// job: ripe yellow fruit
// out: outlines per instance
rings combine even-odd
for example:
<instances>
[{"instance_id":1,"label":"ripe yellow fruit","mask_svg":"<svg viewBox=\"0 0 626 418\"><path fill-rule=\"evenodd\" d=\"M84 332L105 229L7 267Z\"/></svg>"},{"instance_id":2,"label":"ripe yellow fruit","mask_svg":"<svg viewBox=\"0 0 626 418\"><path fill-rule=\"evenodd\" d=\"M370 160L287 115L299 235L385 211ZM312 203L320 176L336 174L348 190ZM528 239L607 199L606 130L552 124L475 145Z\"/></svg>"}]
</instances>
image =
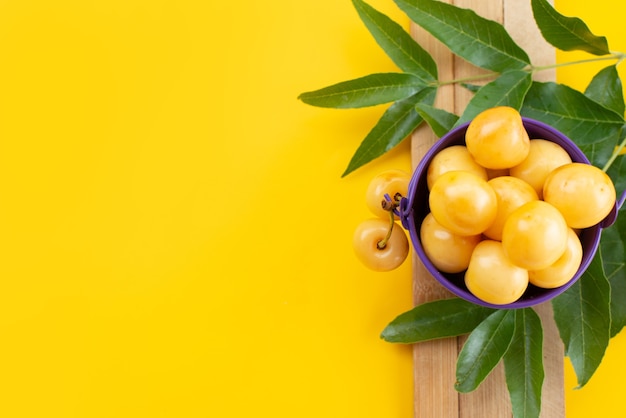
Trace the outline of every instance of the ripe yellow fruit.
<instances>
[{"instance_id":1,"label":"ripe yellow fruit","mask_svg":"<svg viewBox=\"0 0 626 418\"><path fill-rule=\"evenodd\" d=\"M465 274L465 283L469 291L478 298L492 304L501 305L514 302L522 296L527 287L529 282L527 270L514 265L506 256L501 242L490 240L483 240L476 247L473 253L467 270Z\"/></svg>"},{"instance_id":2,"label":"ripe yellow fruit","mask_svg":"<svg viewBox=\"0 0 626 418\"><path fill-rule=\"evenodd\" d=\"M512 263L527 270L540 270L548 267L558 260L563 254L567 248L568 227L561 213L553 206L541 200L537 200L526 203L511 213L505 222L502 233L502 242L505 253Z\"/></svg>"},{"instance_id":3,"label":"ripe yellow fruit","mask_svg":"<svg viewBox=\"0 0 626 418\"><path fill-rule=\"evenodd\" d=\"M408 193L408 186L411 178L410 174L402 170L395 169L391 169L380 173L373 178L368 185L365 197L367 207L373 214L384 219L388 219L389 215L388 211L382 208L381 202L385 199L385 194L387 194L393 199L395 194L398 193L406 197Z\"/></svg>"},{"instance_id":4,"label":"ripe yellow fruit","mask_svg":"<svg viewBox=\"0 0 626 418\"><path fill-rule=\"evenodd\" d=\"M600 169L592 165L576 162L561 166L552 171L546 179L543 191L543 197L545 201L551 204L561 212L567 223L572 228L587 228L595 225L604 219L614 207L616 199L616 191L613 183L609 176Z\"/></svg>"},{"instance_id":5,"label":"ripe yellow fruit","mask_svg":"<svg viewBox=\"0 0 626 418\"><path fill-rule=\"evenodd\" d=\"M443 226L456 234L464 236L478 235L487 229L495 219L497 212L497 196L492 187L483 179L469 172L461 171L453 171L442 174L435 182L429 196L429 202L431 211L436 220Z\"/></svg>"},{"instance_id":6,"label":"ripe yellow fruit","mask_svg":"<svg viewBox=\"0 0 626 418\"><path fill-rule=\"evenodd\" d=\"M436 179L446 172L453 171L468 171L473 173L486 180L488 179L487 170L476 162L468 151L466 146L460 145L455 145L443 149L436 154L431 161L427 170L427 186L430 191Z\"/></svg>"},{"instance_id":7,"label":"ripe yellow fruit","mask_svg":"<svg viewBox=\"0 0 626 418\"><path fill-rule=\"evenodd\" d=\"M395 225L385 247L380 249L378 244L386 238L390 227L390 222L379 218L368 219L360 223L355 230L353 236L353 248L358 259L367 267L372 270L381 272L395 269L401 265L407 257L409 250L409 243L404 231L399 225Z\"/></svg>"},{"instance_id":8,"label":"ripe yellow fruit","mask_svg":"<svg viewBox=\"0 0 626 418\"><path fill-rule=\"evenodd\" d=\"M505 169L513 167L519 164L527 157L530 146L529 136L525 128L520 114L516 109L505 106L499 106L485 110L476 116L469 124L465 136L467 148L478 164L489 169Z\"/></svg>"},{"instance_id":9,"label":"ripe yellow fruit","mask_svg":"<svg viewBox=\"0 0 626 418\"><path fill-rule=\"evenodd\" d=\"M582 245L575 231L570 228L568 232L568 238L566 250L562 256L554 263L545 269L539 270L529 271L529 280L533 285L544 288L554 288L559 287L567 283L575 274L578 270L582 261L583 253Z\"/></svg>"},{"instance_id":10,"label":"ripe yellow fruit","mask_svg":"<svg viewBox=\"0 0 626 418\"><path fill-rule=\"evenodd\" d=\"M447 273L458 273L467 269L473 251L476 246L482 239L482 235L464 236L460 236L439 224L430 212L424 219L420 228L420 237L421 243L428 258L438 270Z\"/></svg>"},{"instance_id":11,"label":"ripe yellow fruit","mask_svg":"<svg viewBox=\"0 0 626 418\"><path fill-rule=\"evenodd\" d=\"M496 193L497 199L497 214L493 223L484 231L484 235L493 240L502 240L502 232L505 222L511 213L516 209L526 203L538 199L536 192L528 183L518 178L510 176L499 176L488 181Z\"/></svg>"},{"instance_id":12,"label":"ripe yellow fruit","mask_svg":"<svg viewBox=\"0 0 626 418\"><path fill-rule=\"evenodd\" d=\"M510 175L510 170L508 169L487 169L488 179L491 179L502 176L506 176Z\"/></svg>"},{"instance_id":13,"label":"ripe yellow fruit","mask_svg":"<svg viewBox=\"0 0 626 418\"><path fill-rule=\"evenodd\" d=\"M547 177L555 168L572 162L571 158L567 152L559 145L553 142L542 139L531 139L528 156L519 164L510 169L510 175L521 179L530 184L535 190L539 198L542 198L543 192L543 186Z\"/></svg>"}]
</instances>

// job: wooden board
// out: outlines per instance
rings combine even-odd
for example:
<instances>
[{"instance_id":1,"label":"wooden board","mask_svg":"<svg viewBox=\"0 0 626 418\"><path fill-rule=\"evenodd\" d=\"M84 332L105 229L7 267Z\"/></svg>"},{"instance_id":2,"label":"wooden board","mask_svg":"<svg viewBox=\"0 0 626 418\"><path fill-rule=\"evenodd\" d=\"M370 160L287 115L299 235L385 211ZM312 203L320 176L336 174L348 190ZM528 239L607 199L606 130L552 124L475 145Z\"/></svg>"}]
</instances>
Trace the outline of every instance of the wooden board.
<instances>
[{"instance_id":1,"label":"wooden board","mask_svg":"<svg viewBox=\"0 0 626 418\"><path fill-rule=\"evenodd\" d=\"M457 418L512 417L502 362L477 390L469 394L459 394L454 388L456 364L458 353L465 338L452 338L416 344L414 348L415 418ZM516 42L529 54L534 65L554 64L556 51L542 39L533 19L529 1L509 0L442 0L460 7L469 8L487 18L502 22ZM542 319L544 330L544 358L545 378L543 386L542 418L560 418L565 417L563 369L564 349L552 317L551 305L547 303L535 308ZM478 74L481 70L452 55L447 48L416 25L412 24L411 35L432 54L438 64L440 80L451 80ZM415 304L451 296L426 270L415 255L413 261L413 291ZM465 88L450 86L440 87L435 106L460 114L472 95ZM427 126L421 126L412 136L412 160L415 167L437 138ZM536 74L535 79L542 81L555 80L554 70Z\"/></svg>"}]
</instances>

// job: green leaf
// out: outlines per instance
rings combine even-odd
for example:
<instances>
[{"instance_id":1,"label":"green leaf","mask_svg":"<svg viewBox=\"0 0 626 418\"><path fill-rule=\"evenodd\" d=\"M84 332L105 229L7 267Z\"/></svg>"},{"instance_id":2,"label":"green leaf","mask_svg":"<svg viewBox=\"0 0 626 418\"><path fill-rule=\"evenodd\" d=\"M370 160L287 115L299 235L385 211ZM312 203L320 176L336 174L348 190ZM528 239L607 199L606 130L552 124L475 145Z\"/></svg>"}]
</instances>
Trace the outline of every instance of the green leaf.
<instances>
[{"instance_id":1,"label":"green leaf","mask_svg":"<svg viewBox=\"0 0 626 418\"><path fill-rule=\"evenodd\" d=\"M424 103L417 103L416 109L422 118L426 121L433 131L440 138L452 129L458 119L457 115Z\"/></svg>"},{"instance_id":2,"label":"green leaf","mask_svg":"<svg viewBox=\"0 0 626 418\"><path fill-rule=\"evenodd\" d=\"M626 209L622 209L619 213L615 223L610 227L603 230L600 245L600 250L602 254L603 267L611 288L611 338L619 333L626 324L626 304L622 301L626 300L626 260L623 255L626 254Z\"/></svg>"},{"instance_id":3,"label":"green leaf","mask_svg":"<svg viewBox=\"0 0 626 418\"><path fill-rule=\"evenodd\" d=\"M381 333L381 337L386 341L396 343L412 343L429 340L463 335L469 333L495 310L471 303L459 298L448 298L421 304L395 318Z\"/></svg>"},{"instance_id":4,"label":"green leaf","mask_svg":"<svg viewBox=\"0 0 626 418\"><path fill-rule=\"evenodd\" d=\"M401 70L407 73L411 73L427 81L433 81L437 79L437 65L429 53L424 49L397 23L361 0L353 0L353 3L362 20L378 44Z\"/></svg>"},{"instance_id":5,"label":"green leaf","mask_svg":"<svg viewBox=\"0 0 626 418\"><path fill-rule=\"evenodd\" d=\"M541 409L541 395L544 378L543 357L543 331L541 321L539 317L532 308L516 309L516 317L515 334L512 342L504 357L504 361L506 381L515 418L539 418Z\"/></svg>"},{"instance_id":6,"label":"green leaf","mask_svg":"<svg viewBox=\"0 0 626 418\"><path fill-rule=\"evenodd\" d=\"M460 85L461 86L465 88L469 91L475 93L481 88L483 87L482 85L466 83L459 83Z\"/></svg>"},{"instance_id":7,"label":"green leaf","mask_svg":"<svg viewBox=\"0 0 626 418\"><path fill-rule=\"evenodd\" d=\"M516 315L515 310L497 310L486 319L472 331L459 354L457 361L455 390L465 393L475 390L494 368L507 351L512 341L515 330L515 321Z\"/></svg>"},{"instance_id":8,"label":"green leaf","mask_svg":"<svg viewBox=\"0 0 626 418\"><path fill-rule=\"evenodd\" d=\"M626 298L626 269L622 263L619 270L617 270L609 278L611 286L611 293L616 298L611 300L611 313L612 321L610 333L610 337L612 338L618 335L626 325L626 307L623 302L624 298Z\"/></svg>"},{"instance_id":9,"label":"green leaf","mask_svg":"<svg viewBox=\"0 0 626 418\"><path fill-rule=\"evenodd\" d=\"M495 21L486 19L478 15L472 10L462 8L436 0L394 0L399 7L408 15L411 20L423 28L449 48L453 53L479 67L498 72L503 72L507 70L524 68L531 63L525 51L516 44L502 25Z\"/></svg>"},{"instance_id":10,"label":"green leaf","mask_svg":"<svg viewBox=\"0 0 626 418\"><path fill-rule=\"evenodd\" d=\"M593 78L585 91L586 96L607 108L612 110L623 117L625 110L625 105L621 80L617 70L616 65L611 65L599 71Z\"/></svg>"},{"instance_id":11,"label":"green leaf","mask_svg":"<svg viewBox=\"0 0 626 418\"><path fill-rule=\"evenodd\" d=\"M619 196L626 188L626 155L622 154L617 156L608 169L607 173L612 180ZM620 136L617 137L615 142L612 144L613 146L610 151L615 152L617 148L617 144L622 141L626 139L626 130L620 131ZM603 165L599 165L600 167L604 167L604 163Z\"/></svg>"},{"instance_id":12,"label":"green leaf","mask_svg":"<svg viewBox=\"0 0 626 418\"><path fill-rule=\"evenodd\" d=\"M338 83L315 91L302 93L299 97L303 102L314 106L334 108L358 108L372 106L391 102L409 97L424 89L426 85L424 81L415 75L399 73L376 73L355 79Z\"/></svg>"},{"instance_id":13,"label":"green leaf","mask_svg":"<svg viewBox=\"0 0 626 418\"><path fill-rule=\"evenodd\" d=\"M610 299L611 301L610 286L603 270L601 248L600 248L586 271L577 282L566 291L552 300L555 321L561 338L565 346L565 355L569 357L576 374L579 388L584 386L592 376L600 364L610 340L611 322Z\"/></svg>"},{"instance_id":14,"label":"green leaf","mask_svg":"<svg viewBox=\"0 0 626 418\"><path fill-rule=\"evenodd\" d=\"M353 156L342 176L343 177L367 163L379 157L396 146L409 136L412 132L423 120L415 109L415 105L420 102L433 103L435 98L436 92L436 88L427 88L408 98L396 102L389 107L360 145Z\"/></svg>"},{"instance_id":15,"label":"green leaf","mask_svg":"<svg viewBox=\"0 0 626 418\"><path fill-rule=\"evenodd\" d=\"M471 120L481 112L489 108L497 106L508 106L519 110L523 104L524 98L532 83L532 76L529 72L516 70L505 72L496 79L480 88L475 94L467 105L464 112L456 123L457 126L463 123Z\"/></svg>"},{"instance_id":16,"label":"green leaf","mask_svg":"<svg viewBox=\"0 0 626 418\"><path fill-rule=\"evenodd\" d=\"M611 136L604 139L603 141L591 144L577 144L581 150L587 157L590 161L592 165L599 167L603 167L611 157L622 133L622 130L616 132Z\"/></svg>"},{"instance_id":17,"label":"green leaf","mask_svg":"<svg viewBox=\"0 0 626 418\"><path fill-rule=\"evenodd\" d=\"M599 37L593 34L581 19L574 17L567 17L557 12L547 0L532 0L531 2L534 18L545 40L557 48L564 51L580 50L588 52L595 55L604 55L610 53L607 41L605 37Z\"/></svg>"},{"instance_id":18,"label":"green leaf","mask_svg":"<svg viewBox=\"0 0 626 418\"><path fill-rule=\"evenodd\" d=\"M582 93L565 85L552 82L533 82L526 96L521 111L523 116L539 120L562 132L580 146L599 142L612 137L620 130L624 122L622 117L587 97Z\"/></svg>"}]
</instances>

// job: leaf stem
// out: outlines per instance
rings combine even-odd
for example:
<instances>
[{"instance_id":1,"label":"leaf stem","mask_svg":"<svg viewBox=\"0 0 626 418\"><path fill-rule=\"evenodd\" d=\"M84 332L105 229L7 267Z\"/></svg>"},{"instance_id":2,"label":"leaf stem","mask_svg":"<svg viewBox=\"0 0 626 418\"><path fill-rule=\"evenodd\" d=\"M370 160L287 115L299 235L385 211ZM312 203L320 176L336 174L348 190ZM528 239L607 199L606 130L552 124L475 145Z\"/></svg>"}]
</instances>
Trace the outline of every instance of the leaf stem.
<instances>
[{"instance_id":1,"label":"leaf stem","mask_svg":"<svg viewBox=\"0 0 626 418\"><path fill-rule=\"evenodd\" d=\"M626 59L626 53L617 51L608 55L597 57L560 63L541 66L533 66L531 65L521 70L533 73L563 67L583 64L611 60L616 60L616 66ZM497 78L501 73L495 72L487 72L485 73L451 80L437 81L433 82L433 87L437 87L455 84L465 83L474 81L478 81Z\"/></svg>"},{"instance_id":2,"label":"leaf stem","mask_svg":"<svg viewBox=\"0 0 626 418\"><path fill-rule=\"evenodd\" d=\"M474 81L487 80L485 79L495 78L500 74L496 72L487 72L489 73L480 74L472 76L450 80L444 81L438 81L435 86L442 86L454 84L464 83Z\"/></svg>"},{"instance_id":3,"label":"leaf stem","mask_svg":"<svg viewBox=\"0 0 626 418\"><path fill-rule=\"evenodd\" d=\"M626 146L626 138L624 138L624 139L614 150L611 156L607 162L602 169L603 172L607 172L608 170L616 159L622 152Z\"/></svg>"},{"instance_id":4,"label":"leaf stem","mask_svg":"<svg viewBox=\"0 0 626 418\"><path fill-rule=\"evenodd\" d=\"M613 52L612 54L599 57L585 59L565 62L561 63L542 66L531 66L530 70L534 72L563 67L582 64L589 63L611 60L617 60L618 65L626 56L626 54L621 52Z\"/></svg>"}]
</instances>

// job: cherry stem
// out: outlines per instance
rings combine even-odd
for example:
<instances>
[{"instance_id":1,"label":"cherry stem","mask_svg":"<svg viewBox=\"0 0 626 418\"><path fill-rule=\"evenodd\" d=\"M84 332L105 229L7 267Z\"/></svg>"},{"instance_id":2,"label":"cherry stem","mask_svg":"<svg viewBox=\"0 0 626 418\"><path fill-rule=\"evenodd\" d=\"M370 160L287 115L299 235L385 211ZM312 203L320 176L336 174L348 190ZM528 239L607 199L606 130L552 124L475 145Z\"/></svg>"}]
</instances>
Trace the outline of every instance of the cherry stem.
<instances>
[{"instance_id":1,"label":"cherry stem","mask_svg":"<svg viewBox=\"0 0 626 418\"><path fill-rule=\"evenodd\" d=\"M377 248L381 250L385 248L392 234L393 228L395 224L395 219L393 210L389 210L389 217L390 223L388 231L386 237L382 240L377 243Z\"/></svg>"},{"instance_id":2,"label":"cherry stem","mask_svg":"<svg viewBox=\"0 0 626 418\"><path fill-rule=\"evenodd\" d=\"M399 205L399 203L402 197L401 193L396 193L393 198L393 200L388 196L386 196L386 199L382 201L381 205L389 214L389 219L390 223L389 225L389 229L385 238L381 240L377 243L377 248L381 250L385 248L388 242L391 237L393 229L395 225L395 216L394 211Z\"/></svg>"}]
</instances>

